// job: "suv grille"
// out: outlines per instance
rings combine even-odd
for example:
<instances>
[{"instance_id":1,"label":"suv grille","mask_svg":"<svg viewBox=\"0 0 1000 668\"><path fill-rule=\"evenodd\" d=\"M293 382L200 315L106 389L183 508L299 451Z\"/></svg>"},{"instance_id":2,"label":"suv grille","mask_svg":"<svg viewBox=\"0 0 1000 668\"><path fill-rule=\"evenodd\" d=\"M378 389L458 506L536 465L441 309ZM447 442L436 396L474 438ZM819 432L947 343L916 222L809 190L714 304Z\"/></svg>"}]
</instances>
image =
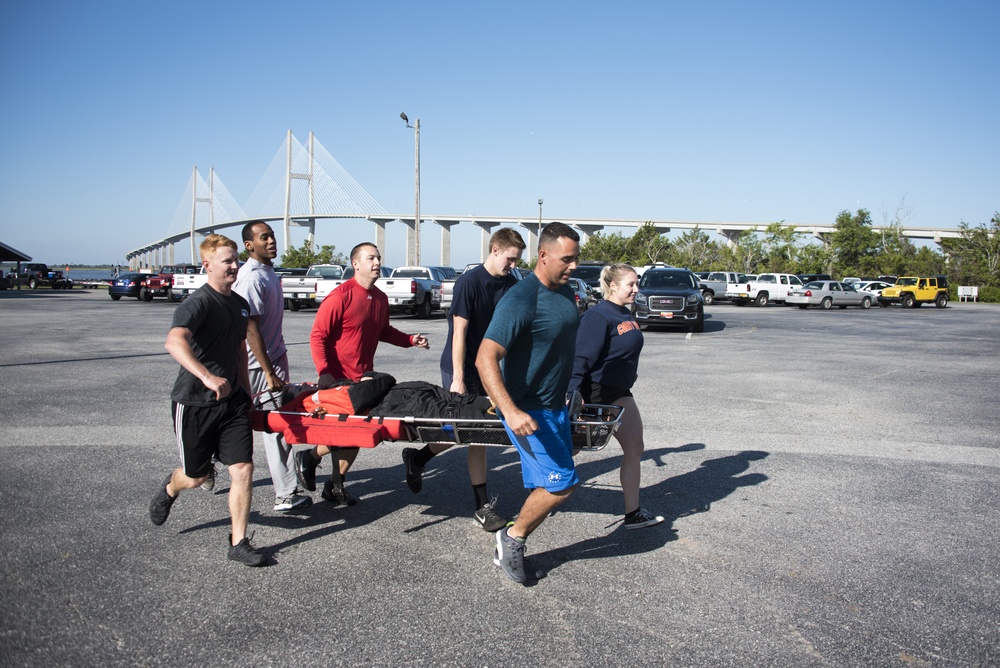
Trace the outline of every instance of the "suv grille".
<instances>
[{"instance_id":1,"label":"suv grille","mask_svg":"<svg viewBox=\"0 0 1000 668\"><path fill-rule=\"evenodd\" d=\"M681 311L684 307L684 298L673 296L651 296L649 299L649 309L655 311Z\"/></svg>"}]
</instances>

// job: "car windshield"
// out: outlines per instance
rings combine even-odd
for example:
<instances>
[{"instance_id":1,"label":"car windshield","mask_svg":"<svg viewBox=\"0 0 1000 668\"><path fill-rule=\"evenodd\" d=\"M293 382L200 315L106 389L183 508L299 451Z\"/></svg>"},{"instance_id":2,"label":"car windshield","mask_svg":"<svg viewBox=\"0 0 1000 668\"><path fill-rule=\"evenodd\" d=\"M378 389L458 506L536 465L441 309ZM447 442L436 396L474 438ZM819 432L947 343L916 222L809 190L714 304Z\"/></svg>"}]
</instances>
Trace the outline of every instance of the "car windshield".
<instances>
[{"instance_id":1,"label":"car windshield","mask_svg":"<svg viewBox=\"0 0 1000 668\"><path fill-rule=\"evenodd\" d=\"M337 265L332 266L316 267L310 268L306 275L312 277L321 277L325 279L340 279L343 275L343 269Z\"/></svg>"},{"instance_id":2,"label":"car windshield","mask_svg":"<svg viewBox=\"0 0 1000 668\"><path fill-rule=\"evenodd\" d=\"M589 265L582 266L578 265L571 274L572 277L581 279L585 281L599 281L603 266Z\"/></svg>"},{"instance_id":3,"label":"car windshield","mask_svg":"<svg viewBox=\"0 0 1000 668\"><path fill-rule=\"evenodd\" d=\"M419 278L424 279L428 278L428 274L427 270L419 269L399 269L394 272L393 278Z\"/></svg>"},{"instance_id":4,"label":"car windshield","mask_svg":"<svg viewBox=\"0 0 1000 668\"><path fill-rule=\"evenodd\" d=\"M824 289L824 283L817 281L813 281L808 283L803 286L804 288L815 289Z\"/></svg>"},{"instance_id":5,"label":"car windshield","mask_svg":"<svg viewBox=\"0 0 1000 668\"><path fill-rule=\"evenodd\" d=\"M686 272L648 271L643 274L640 282L639 289L684 288L697 288L697 281L693 274Z\"/></svg>"},{"instance_id":6,"label":"car windshield","mask_svg":"<svg viewBox=\"0 0 1000 668\"><path fill-rule=\"evenodd\" d=\"M912 286L917 284L917 278L901 278L897 280L896 285L907 286Z\"/></svg>"}]
</instances>

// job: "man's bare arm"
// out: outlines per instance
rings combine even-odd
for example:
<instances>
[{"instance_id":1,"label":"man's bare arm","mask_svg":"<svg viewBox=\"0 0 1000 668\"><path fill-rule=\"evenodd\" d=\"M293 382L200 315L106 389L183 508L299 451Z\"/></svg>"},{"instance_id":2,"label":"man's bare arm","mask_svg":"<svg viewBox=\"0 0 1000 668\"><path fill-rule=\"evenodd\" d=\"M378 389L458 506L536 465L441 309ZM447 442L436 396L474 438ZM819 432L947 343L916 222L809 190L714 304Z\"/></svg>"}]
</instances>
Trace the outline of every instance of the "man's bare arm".
<instances>
[{"instance_id":1,"label":"man's bare arm","mask_svg":"<svg viewBox=\"0 0 1000 668\"><path fill-rule=\"evenodd\" d=\"M466 352L466 336L469 324L469 320L460 316L452 316L453 320L452 355L452 381L450 389L452 392L465 393L466 389L464 378L465 374L464 368Z\"/></svg>"},{"instance_id":2,"label":"man's bare arm","mask_svg":"<svg viewBox=\"0 0 1000 668\"><path fill-rule=\"evenodd\" d=\"M268 384L268 388L272 391L279 391L284 385L283 380L278 376L268 355L259 327L260 316L251 316L248 321L247 342L256 359L260 365Z\"/></svg>"},{"instance_id":3,"label":"man's bare arm","mask_svg":"<svg viewBox=\"0 0 1000 668\"><path fill-rule=\"evenodd\" d=\"M483 339L477 357L476 366L484 387L489 395L499 408L505 422L517 435L526 436L532 434L538 429L538 424L531 415L519 409L513 401L504 383L500 363L506 354L506 350L492 339Z\"/></svg>"}]
</instances>

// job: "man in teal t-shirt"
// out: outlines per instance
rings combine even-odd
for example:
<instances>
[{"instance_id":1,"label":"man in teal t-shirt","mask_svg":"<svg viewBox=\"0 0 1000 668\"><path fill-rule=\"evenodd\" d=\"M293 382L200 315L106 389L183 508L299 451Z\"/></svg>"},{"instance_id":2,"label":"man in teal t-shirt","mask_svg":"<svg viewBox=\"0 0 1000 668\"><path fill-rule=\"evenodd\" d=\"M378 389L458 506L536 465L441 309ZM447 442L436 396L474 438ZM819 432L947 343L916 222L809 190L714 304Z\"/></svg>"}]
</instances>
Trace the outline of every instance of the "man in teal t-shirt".
<instances>
[{"instance_id":1,"label":"man in teal t-shirt","mask_svg":"<svg viewBox=\"0 0 1000 668\"><path fill-rule=\"evenodd\" d=\"M476 364L483 385L500 410L502 422L520 454L525 488L532 490L513 525L497 532L494 562L511 579L523 583L528 580L524 563L525 540L559 504L565 501L579 482L573 461L570 424L566 403L566 392L574 364L576 332L580 324L573 295L567 284L579 256L579 235L563 223L551 223L542 230L539 240L538 259L533 273L508 291L498 304L479 351Z\"/></svg>"}]
</instances>

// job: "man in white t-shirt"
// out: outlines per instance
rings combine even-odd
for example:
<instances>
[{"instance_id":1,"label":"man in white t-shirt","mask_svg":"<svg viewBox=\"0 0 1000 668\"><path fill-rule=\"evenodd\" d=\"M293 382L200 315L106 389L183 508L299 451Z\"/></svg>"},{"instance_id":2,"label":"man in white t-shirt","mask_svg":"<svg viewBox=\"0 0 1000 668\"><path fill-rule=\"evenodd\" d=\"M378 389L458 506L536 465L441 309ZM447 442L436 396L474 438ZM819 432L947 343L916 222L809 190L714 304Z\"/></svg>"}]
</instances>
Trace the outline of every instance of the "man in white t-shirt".
<instances>
[{"instance_id":1,"label":"man in white t-shirt","mask_svg":"<svg viewBox=\"0 0 1000 668\"><path fill-rule=\"evenodd\" d=\"M245 298L251 307L247 335L251 391L253 395L263 394L253 400L256 406L271 409L279 407L282 388L289 379L287 350L282 333L284 307L281 283L273 268L273 260L277 255L276 238L270 225L263 221L253 221L244 226L241 236L250 258L240 268L233 290ZM311 497L300 493L292 463L291 448L280 434L263 432L262 436L276 497L274 511L285 512L308 507L312 502Z\"/></svg>"}]
</instances>

